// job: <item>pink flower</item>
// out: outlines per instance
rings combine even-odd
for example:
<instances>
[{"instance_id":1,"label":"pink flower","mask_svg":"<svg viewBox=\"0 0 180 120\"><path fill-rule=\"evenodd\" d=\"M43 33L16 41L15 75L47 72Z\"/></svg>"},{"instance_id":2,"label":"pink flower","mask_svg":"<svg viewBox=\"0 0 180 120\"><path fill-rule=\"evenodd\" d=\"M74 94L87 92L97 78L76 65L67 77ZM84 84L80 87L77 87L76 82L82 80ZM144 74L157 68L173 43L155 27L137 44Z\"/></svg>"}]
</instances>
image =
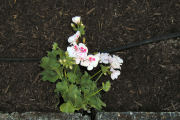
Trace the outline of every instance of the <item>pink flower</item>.
<instances>
[{"instance_id":1,"label":"pink flower","mask_svg":"<svg viewBox=\"0 0 180 120\"><path fill-rule=\"evenodd\" d=\"M76 33L68 38L68 41L69 43L74 45L75 43L76 45L76 42L78 39L80 35L80 31L77 31Z\"/></svg>"}]
</instances>

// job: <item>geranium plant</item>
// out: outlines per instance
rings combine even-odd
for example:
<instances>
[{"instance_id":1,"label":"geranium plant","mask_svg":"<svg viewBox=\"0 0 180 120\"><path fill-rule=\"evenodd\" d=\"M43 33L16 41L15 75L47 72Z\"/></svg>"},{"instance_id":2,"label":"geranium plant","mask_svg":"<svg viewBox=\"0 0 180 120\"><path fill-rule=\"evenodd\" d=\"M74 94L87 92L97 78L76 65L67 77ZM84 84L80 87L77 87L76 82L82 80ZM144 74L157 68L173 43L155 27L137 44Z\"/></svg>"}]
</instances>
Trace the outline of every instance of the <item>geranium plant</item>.
<instances>
[{"instance_id":1,"label":"geranium plant","mask_svg":"<svg viewBox=\"0 0 180 120\"><path fill-rule=\"evenodd\" d=\"M91 109L89 108L94 108L100 110L107 105L101 100L100 91L108 92L111 86L110 81L102 82L102 86L98 88L97 85L97 81L102 77L100 76L109 74L113 80L118 78L123 60L119 57L114 55L112 56L107 53L103 53L89 54L86 45L85 39L83 36L85 33L85 27L82 22L80 15L72 18L73 23L71 23L72 28L76 33L68 38L69 46L67 47L67 51L63 51L63 50L59 48L57 43L53 43L52 51L48 51L46 56L42 58L40 66L43 68L43 72L41 73L43 81L48 81L56 84L56 88L55 91L58 95L62 97L64 101L60 106L60 111L68 113L72 113L81 109L86 111ZM92 75L87 72L90 71L99 65L100 63L100 70L96 73ZM81 71L80 66L86 67L88 71Z\"/></svg>"}]
</instances>

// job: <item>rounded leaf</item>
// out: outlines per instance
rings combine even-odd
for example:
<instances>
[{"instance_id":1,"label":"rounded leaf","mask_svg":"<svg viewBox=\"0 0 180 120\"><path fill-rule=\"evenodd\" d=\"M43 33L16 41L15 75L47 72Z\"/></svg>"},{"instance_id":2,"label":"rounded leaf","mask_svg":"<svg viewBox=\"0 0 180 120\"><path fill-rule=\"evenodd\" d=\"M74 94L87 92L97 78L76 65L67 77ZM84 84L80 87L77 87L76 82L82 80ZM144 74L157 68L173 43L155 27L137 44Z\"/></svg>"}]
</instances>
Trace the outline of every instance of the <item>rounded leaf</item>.
<instances>
[{"instance_id":1,"label":"rounded leaf","mask_svg":"<svg viewBox=\"0 0 180 120\"><path fill-rule=\"evenodd\" d=\"M69 102L65 103L63 103L60 107L60 111L67 113L74 113L75 109L73 105Z\"/></svg>"},{"instance_id":2,"label":"rounded leaf","mask_svg":"<svg viewBox=\"0 0 180 120\"><path fill-rule=\"evenodd\" d=\"M111 86L111 85L110 81L106 81L105 85L104 83L102 83L103 89L105 92L109 91Z\"/></svg>"}]
</instances>

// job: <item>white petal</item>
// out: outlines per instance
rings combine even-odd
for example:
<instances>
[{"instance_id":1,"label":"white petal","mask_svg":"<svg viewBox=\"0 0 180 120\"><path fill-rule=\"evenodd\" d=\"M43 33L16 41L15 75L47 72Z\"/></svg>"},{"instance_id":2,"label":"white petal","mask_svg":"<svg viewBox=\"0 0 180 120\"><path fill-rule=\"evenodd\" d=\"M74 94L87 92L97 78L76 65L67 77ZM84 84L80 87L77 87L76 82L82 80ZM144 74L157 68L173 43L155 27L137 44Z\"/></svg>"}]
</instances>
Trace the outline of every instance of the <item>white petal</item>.
<instances>
[{"instance_id":1,"label":"white petal","mask_svg":"<svg viewBox=\"0 0 180 120\"><path fill-rule=\"evenodd\" d=\"M88 65L90 66L87 67L87 71L88 69L89 71L93 69L93 66Z\"/></svg>"},{"instance_id":2,"label":"white petal","mask_svg":"<svg viewBox=\"0 0 180 120\"><path fill-rule=\"evenodd\" d=\"M95 56L99 58L100 58L100 53L98 53L93 56Z\"/></svg>"},{"instance_id":3,"label":"white petal","mask_svg":"<svg viewBox=\"0 0 180 120\"><path fill-rule=\"evenodd\" d=\"M80 59L78 58L75 59L77 65L78 64L80 63Z\"/></svg>"},{"instance_id":4,"label":"white petal","mask_svg":"<svg viewBox=\"0 0 180 120\"><path fill-rule=\"evenodd\" d=\"M109 57L110 57L109 53L101 53L100 56L100 63L108 64L109 62Z\"/></svg>"},{"instance_id":5,"label":"white petal","mask_svg":"<svg viewBox=\"0 0 180 120\"><path fill-rule=\"evenodd\" d=\"M68 42L71 44L76 43L76 39L77 40L74 35L72 37L71 35L68 39Z\"/></svg>"},{"instance_id":6,"label":"white petal","mask_svg":"<svg viewBox=\"0 0 180 120\"><path fill-rule=\"evenodd\" d=\"M79 38L80 35L80 31L77 31L75 35L77 35L75 36Z\"/></svg>"},{"instance_id":7,"label":"white petal","mask_svg":"<svg viewBox=\"0 0 180 120\"><path fill-rule=\"evenodd\" d=\"M115 71L111 66L110 70L111 72Z\"/></svg>"},{"instance_id":8,"label":"white petal","mask_svg":"<svg viewBox=\"0 0 180 120\"><path fill-rule=\"evenodd\" d=\"M120 71L118 70L113 70L113 73L112 71L111 76L112 80L117 79L120 74Z\"/></svg>"},{"instance_id":9,"label":"white petal","mask_svg":"<svg viewBox=\"0 0 180 120\"><path fill-rule=\"evenodd\" d=\"M75 44L80 35L80 31L77 31L76 33L68 38L68 42L71 44Z\"/></svg>"},{"instance_id":10,"label":"white petal","mask_svg":"<svg viewBox=\"0 0 180 120\"><path fill-rule=\"evenodd\" d=\"M76 55L75 56L75 52L73 48L74 47L67 47L67 50L69 57L75 57Z\"/></svg>"},{"instance_id":11,"label":"white petal","mask_svg":"<svg viewBox=\"0 0 180 120\"><path fill-rule=\"evenodd\" d=\"M88 49L85 44L81 43L79 43L79 48L81 48L81 47L85 49L86 51L86 53L88 53Z\"/></svg>"},{"instance_id":12,"label":"white petal","mask_svg":"<svg viewBox=\"0 0 180 120\"><path fill-rule=\"evenodd\" d=\"M120 64L116 62L112 62L111 65L112 68L117 69L121 69Z\"/></svg>"},{"instance_id":13,"label":"white petal","mask_svg":"<svg viewBox=\"0 0 180 120\"><path fill-rule=\"evenodd\" d=\"M89 61L87 60L83 61L81 61L81 66L84 66L85 67L89 66Z\"/></svg>"}]
</instances>

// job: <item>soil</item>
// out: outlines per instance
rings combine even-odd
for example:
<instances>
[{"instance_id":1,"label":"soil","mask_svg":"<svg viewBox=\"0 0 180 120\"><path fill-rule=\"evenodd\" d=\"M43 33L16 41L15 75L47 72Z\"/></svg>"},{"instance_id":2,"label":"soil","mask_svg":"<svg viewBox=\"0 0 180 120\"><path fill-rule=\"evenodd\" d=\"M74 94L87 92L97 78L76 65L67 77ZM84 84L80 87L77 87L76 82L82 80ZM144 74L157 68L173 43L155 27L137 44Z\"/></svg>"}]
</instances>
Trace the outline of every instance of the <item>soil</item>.
<instances>
[{"instance_id":1,"label":"soil","mask_svg":"<svg viewBox=\"0 0 180 120\"><path fill-rule=\"evenodd\" d=\"M117 47L156 36L176 32L180 32L180 0L95 0L0 0L0 57L29 57L38 58L46 55L46 51L50 50L53 42L58 42L60 47L65 50L68 45L67 38L74 33L70 26L71 18L77 15L81 16L86 29L87 46L91 52ZM102 99L108 106L102 110L107 111L180 111L180 61L180 39L177 38L166 41L147 45L115 53L117 55L123 58L124 64L122 65L121 74L117 80L111 81L112 87L110 91L102 94ZM56 96L53 92L55 85L48 82L42 82L39 74L42 70L39 66L39 62L11 62L7 63L0 62L0 111L9 112L17 111L22 112L29 111L56 112L60 111L55 106L58 101ZM103 77L103 80L107 80L111 77Z\"/></svg>"}]
</instances>

